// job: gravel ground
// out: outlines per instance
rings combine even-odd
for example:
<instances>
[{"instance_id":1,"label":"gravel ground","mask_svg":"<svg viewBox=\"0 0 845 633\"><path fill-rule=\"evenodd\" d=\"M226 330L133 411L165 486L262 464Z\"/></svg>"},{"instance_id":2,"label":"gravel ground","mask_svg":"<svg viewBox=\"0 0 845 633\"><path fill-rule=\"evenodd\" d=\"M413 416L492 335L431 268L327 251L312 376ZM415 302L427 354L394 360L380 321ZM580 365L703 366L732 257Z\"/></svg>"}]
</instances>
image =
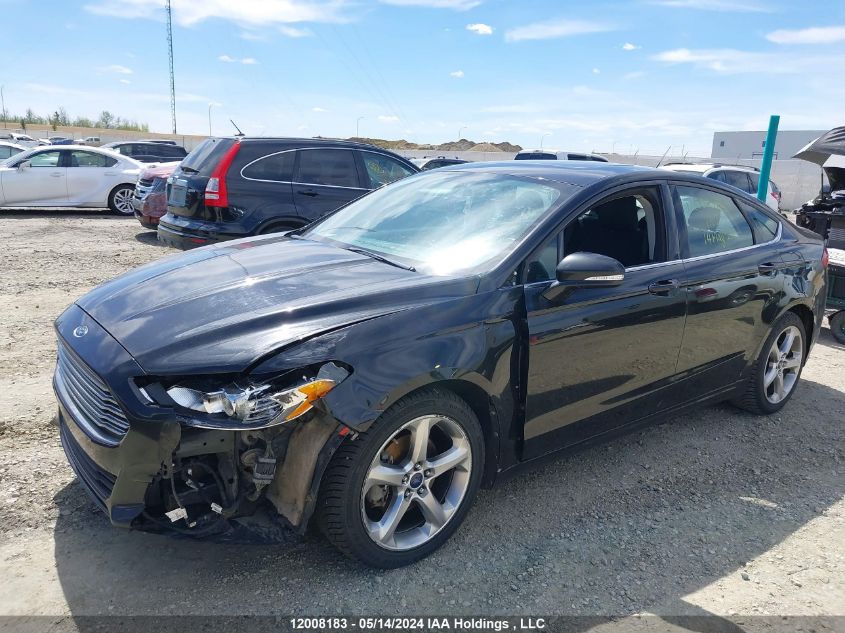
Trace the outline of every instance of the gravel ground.
<instances>
[{"instance_id":1,"label":"gravel ground","mask_svg":"<svg viewBox=\"0 0 845 633\"><path fill-rule=\"evenodd\" d=\"M749 615L845 616L845 456L842 431L845 418L845 351L826 330L813 352L793 401L776 417L754 417L725 405L710 407L548 463L481 494L463 527L438 553L410 568L386 572L366 569L342 557L317 534L283 545L225 545L126 532L111 528L88 499L64 459L52 421L55 406L50 384L54 355L53 319L73 300L94 285L132 267L172 253L133 220L97 214L41 213L0 213L0 262L5 273L0 293L0 527L0 614L64 616L98 614L565 614L629 616L636 614L745 616Z\"/></svg>"}]
</instances>

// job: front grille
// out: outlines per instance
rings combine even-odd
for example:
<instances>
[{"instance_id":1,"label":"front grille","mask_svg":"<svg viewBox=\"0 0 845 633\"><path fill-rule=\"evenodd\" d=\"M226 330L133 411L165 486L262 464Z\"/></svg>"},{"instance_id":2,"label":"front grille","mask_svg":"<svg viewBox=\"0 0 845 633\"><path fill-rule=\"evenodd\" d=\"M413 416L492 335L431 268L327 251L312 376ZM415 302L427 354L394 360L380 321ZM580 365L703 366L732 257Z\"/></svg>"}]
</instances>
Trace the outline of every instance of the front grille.
<instances>
[{"instance_id":1,"label":"front grille","mask_svg":"<svg viewBox=\"0 0 845 633\"><path fill-rule=\"evenodd\" d=\"M106 501L111 496L116 480L115 476L99 467L84 451L68 429L66 424L63 420L60 425L60 439L66 455L71 466L77 476L82 482L88 493L100 508L107 513Z\"/></svg>"},{"instance_id":2,"label":"front grille","mask_svg":"<svg viewBox=\"0 0 845 633\"><path fill-rule=\"evenodd\" d=\"M129 423L125 415L105 383L80 359L60 341L58 347L58 355L56 371L56 384L65 405L70 411L76 422L91 439L104 446L117 446L129 429Z\"/></svg>"}]
</instances>

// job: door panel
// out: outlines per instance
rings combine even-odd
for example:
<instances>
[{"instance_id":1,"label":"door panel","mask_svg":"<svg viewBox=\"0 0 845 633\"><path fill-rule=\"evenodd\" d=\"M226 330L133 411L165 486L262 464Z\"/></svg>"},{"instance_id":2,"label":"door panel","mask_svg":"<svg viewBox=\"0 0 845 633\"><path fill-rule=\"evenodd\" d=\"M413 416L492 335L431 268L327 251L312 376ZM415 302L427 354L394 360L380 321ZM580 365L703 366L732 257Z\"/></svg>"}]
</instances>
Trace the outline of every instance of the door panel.
<instances>
[{"instance_id":1,"label":"door panel","mask_svg":"<svg viewBox=\"0 0 845 633\"><path fill-rule=\"evenodd\" d=\"M783 293L784 265L780 252L782 248L778 241L753 245L752 229L732 198L723 193L684 185L673 189L673 197L683 234L686 276L683 286L688 302L688 316L679 360L678 371L693 379L685 381L685 390L701 394L722 388L739 380L744 369L768 331L768 313L777 310L777 304Z\"/></svg>"},{"instance_id":2,"label":"door panel","mask_svg":"<svg viewBox=\"0 0 845 633\"><path fill-rule=\"evenodd\" d=\"M366 193L368 190L362 187L358 171L355 151L346 149L302 149L297 152L297 165L292 186L295 205L300 216L309 221L313 221Z\"/></svg>"},{"instance_id":3,"label":"door panel","mask_svg":"<svg viewBox=\"0 0 845 633\"><path fill-rule=\"evenodd\" d=\"M525 287L529 334L527 411L525 430L525 458L529 459L623 425L674 404L666 389L675 373L683 333L686 307L683 294L675 289L648 288L660 281L683 279L683 264L676 262L626 272L624 284L614 289L575 289L559 306L553 306L541 296L550 283L533 284Z\"/></svg>"},{"instance_id":4,"label":"door panel","mask_svg":"<svg viewBox=\"0 0 845 633\"><path fill-rule=\"evenodd\" d=\"M108 188L113 178L118 172L118 168L115 164L115 160L106 156L82 150L76 150L68 153L69 158L67 170L67 191L70 204L80 204L96 202L104 206L107 204Z\"/></svg>"},{"instance_id":5,"label":"door panel","mask_svg":"<svg viewBox=\"0 0 845 633\"><path fill-rule=\"evenodd\" d=\"M10 168L2 170L2 183L5 205L12 206L32 205L37 206L62 206L68 203L66 168L58 166L61 162L61 151L55 150L36 154L31 157L31 166L23 169Z\"/></svg>"}]
</instances>

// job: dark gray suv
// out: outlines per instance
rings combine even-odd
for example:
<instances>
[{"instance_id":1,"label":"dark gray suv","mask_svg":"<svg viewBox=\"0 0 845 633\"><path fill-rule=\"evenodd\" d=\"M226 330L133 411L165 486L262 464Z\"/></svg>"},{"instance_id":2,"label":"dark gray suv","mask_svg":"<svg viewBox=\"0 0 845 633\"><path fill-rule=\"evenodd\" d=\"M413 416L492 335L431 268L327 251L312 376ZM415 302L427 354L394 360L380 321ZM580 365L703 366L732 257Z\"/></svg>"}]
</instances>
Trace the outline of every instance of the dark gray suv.
<instances>
[{"instance_id":1,"label":"dark gray suv","mask_svg":"<svg viewBox=\"0 0 845 633\"><path fill-rule=\"evenodd\" d=\"M327 139L265 138L209 138L190 153L168 180L168 213L159 220L158 235L160 241L181 248L190 248L220 241L267 233L282 232L304 226L372 190L419 171L412 163L393 153L371 145Z\"/></svg>"}]
</instances>

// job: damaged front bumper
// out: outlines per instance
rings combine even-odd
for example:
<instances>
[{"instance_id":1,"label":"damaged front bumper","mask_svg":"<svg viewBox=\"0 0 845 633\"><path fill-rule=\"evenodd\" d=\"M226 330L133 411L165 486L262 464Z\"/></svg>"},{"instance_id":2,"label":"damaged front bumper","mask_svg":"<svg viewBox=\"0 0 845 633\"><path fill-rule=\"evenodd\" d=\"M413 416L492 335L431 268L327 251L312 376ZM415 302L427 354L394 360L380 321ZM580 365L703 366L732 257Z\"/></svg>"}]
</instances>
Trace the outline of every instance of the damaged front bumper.
<instances>
[{"instance_id":1,"label":"damaged front bumper","mask_svg":"<svg viewBox=\"0 0 845 633\"><path fill-rule=\"evenodd\" d=\"M74 306L58 319L59 355L53 382L59 406L58 419L61 442L69 462L90 496L116 526L159 532L171 531L203 537L230 531L234 520L265 510L283 518L284 524L304 530L315 506L319 482L328 461L348 430L319 407L293 422L268 429L236 431L186 427L145 403L133 380L141 370L129 354L85 312Z\"/></svg>"}]
</instances>

